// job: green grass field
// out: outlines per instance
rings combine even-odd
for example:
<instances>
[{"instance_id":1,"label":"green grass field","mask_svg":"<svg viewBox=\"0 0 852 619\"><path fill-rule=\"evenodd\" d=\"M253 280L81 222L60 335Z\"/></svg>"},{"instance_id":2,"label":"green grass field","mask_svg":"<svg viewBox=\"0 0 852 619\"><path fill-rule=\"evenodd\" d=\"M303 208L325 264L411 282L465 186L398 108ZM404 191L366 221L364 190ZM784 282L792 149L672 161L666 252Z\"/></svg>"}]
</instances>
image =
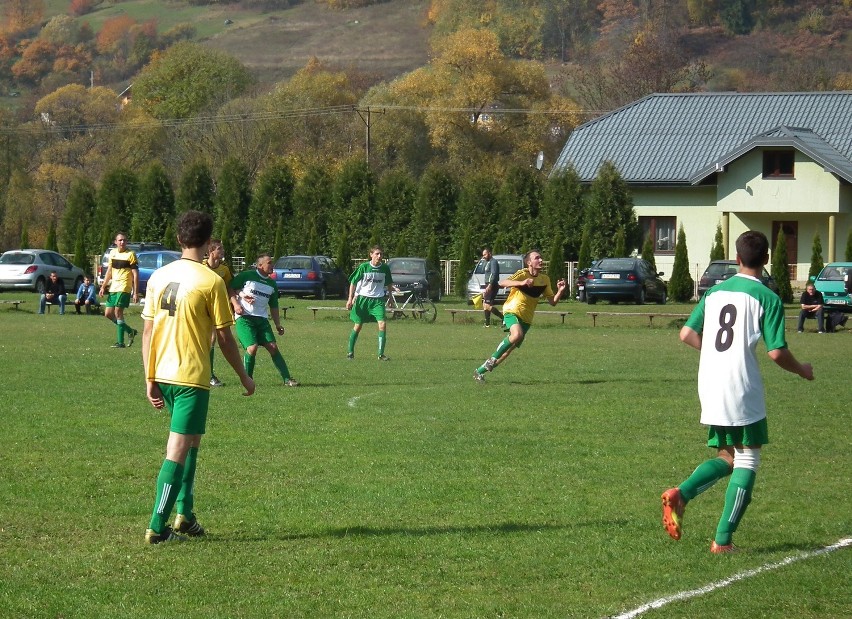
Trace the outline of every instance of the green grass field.
<instances>
[{"instance_id":1,"label":"green grass field","mask_svg":"<svg viewBox=\"0 0 852 619\"><path fill-rule=\"evenodd\" d=\"M609 316L592 329L588 306L570 302L559 306L574 312L562 326L558 317L540 317L522 348L478 386L471 372L496 347L502 332L440 312L437 323L389 322L387 364L376 361L376 326L364 326L353 363L345 360L349 324L344 314L311 318L310 300L283 300L291 306L280 343L300 389L283 388L267 355L261 351L256 368L257 394L245 399L220 355L215 365L226 386L214 391L197 477L196 510L209 536L182 544L149 547L142 544L167 435L167 416L151 408L144 396L140 349L111 350L115 329L103 317L38 315L35 294L5 292L0 299L26 299L19 312L0 304L0 498L0 617L383 617L607 617L822 548L852 535L850 487L850 329L831 335L788 332L794 354L814 364L817 380L810 384L765 361L771 443L765 450L753 501L734 541L746 551L734 556L711 556L708 549L723 502L724 484L711 489L687 508L683 541L670 541L660 525L659 493L682 480L708 453L698 421L697 353L677 341L680 322ZM852 551L849 547L791 563L643 615L647 617L852 617ZM597 305L600 311L636 311L636 306ZM129 323L140 329L139 308L131 308ZM670 305L665 311L690 311L688 306Z\"/></svg>"}]
</instances>

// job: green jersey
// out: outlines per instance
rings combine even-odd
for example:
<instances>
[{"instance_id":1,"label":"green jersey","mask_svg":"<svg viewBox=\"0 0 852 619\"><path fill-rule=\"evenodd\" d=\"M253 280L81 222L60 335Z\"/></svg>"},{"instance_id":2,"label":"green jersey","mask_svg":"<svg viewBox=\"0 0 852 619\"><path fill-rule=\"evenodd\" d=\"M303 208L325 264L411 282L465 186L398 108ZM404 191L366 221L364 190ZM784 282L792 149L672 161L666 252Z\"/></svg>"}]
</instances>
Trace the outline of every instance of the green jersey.
<instances>
[{"instance_id":1,"label":"green jersey","mask_svg":"<svg viewBox=\"0 0 852 619\"><path fill-rule=\"evenodd\" d=\"M386 295L386 288L393 283L390 269L384 262L377 266L373 266L369 261L361 264L349 278L350 283L356 286L355 291L355 297L382 298Z\"/></svg>"},{"instance_id":2,"label":"green jersey","mask_svg":"<svg viewBox=\"0 0 852 619\"><path fill-rule=\"evenodd\" d=\"M254 316L264 318L269 318L268 308L278 308L278 294L276 284L274 280L263 275L257 269L244 271L238 274L231 280L229 287L238 293L240 306L242 307L244 316Z\"/></svg>"}]
</instances>

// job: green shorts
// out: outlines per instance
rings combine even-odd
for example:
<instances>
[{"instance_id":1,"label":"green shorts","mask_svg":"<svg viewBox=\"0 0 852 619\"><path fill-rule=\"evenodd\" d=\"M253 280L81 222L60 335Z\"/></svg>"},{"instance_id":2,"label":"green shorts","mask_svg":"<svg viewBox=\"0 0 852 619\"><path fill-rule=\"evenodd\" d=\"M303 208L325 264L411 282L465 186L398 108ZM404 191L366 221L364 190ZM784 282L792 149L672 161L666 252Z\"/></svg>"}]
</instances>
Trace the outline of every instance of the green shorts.
<instances>
[{"instance_id":1,"label":"green shorts","mask_svg":"<svg viewBox=\"0 0 852 619\"><path fill-rule=\"evenodd\" d=\"M243 348L247 348L253 345L263 345L276 342L269 319L255 316L239 316L236 321L236 331L238 339Z\"/></svg>"},{"instance_id":2,"label":"green shorts","mask_svg":"<svg viewBox=\"0 0 852 619\"><path fill-rule=\"evenodd\" d=\"M524 337L515 344L515 348L520 348L524 340L527 333L532 325L529 324L521 320L514 314L505 314L504 316L503 323L504 331L509 331L514 324L520 325Z\"/></svg>"},{"instance_id":3,"label":"green shorts","mask_svg":"<svg viewBox=\"0 0 852 619\"><path fill-rule=\"evenodd\" d=\"M709 426L708 439L707 443L708 447L743 446L758 447L769 443L768 432L768 426L766 416L763 419L745 426Z\"/></svg>"},{"instance_id":4,"label":"green shorts","mask_svg":"<svg viewBox=\"0 0 852 619\"><path fill-rule=\"evenodd\" d=\"M164 383L158 383L163 395L165 403L171 414L170 431L186 435L205 435L210 391L202 388L182 386Z\"/></svg>"},{"instance_id":5,"label":"green shorts","mask_svg":"<svg viewBox=\"0 0 852 619\"><path fill-rule=\"evenodd\" d=\"M386 320L385 303L384 297L379 298L363 297L358 296L350 312L350 318L354 323L359 324L371 322L382 322Z\"/></svg>"},{"instance_id":6,"label":"green shorts","mask_svg":"<svg viewBox=\"0 0 852 619\"><path fill-rule=\"evenodd\" d=\"M131 297L130 293L122 292L110 292L105 303L105 307L112 307L129 308Z\"/></svg>"}]
</instances>

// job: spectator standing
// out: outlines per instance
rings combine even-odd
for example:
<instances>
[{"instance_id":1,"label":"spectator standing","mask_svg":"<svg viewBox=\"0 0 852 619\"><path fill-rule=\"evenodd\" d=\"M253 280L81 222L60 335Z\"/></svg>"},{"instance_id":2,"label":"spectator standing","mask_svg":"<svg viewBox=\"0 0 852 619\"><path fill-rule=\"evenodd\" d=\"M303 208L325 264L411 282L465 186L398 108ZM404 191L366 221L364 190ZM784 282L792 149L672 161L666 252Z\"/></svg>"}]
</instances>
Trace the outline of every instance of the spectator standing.
<instances>
[{"instance_id":1,"label":"spectator standing","mask_svg":"<svg viewBox=\"0 0 852 619\"><path fill-rule=\"evenodd\" d=\"M58 277L57 272L51 272L45 286L44 292L40 298L39 314L45 314L46 304L58 304L60 308L60 315L64 314L67 297L64 281Z\"/></svg>"},{"instance_id":2,"label":"spectator standing","mask_svg":"<svg viewBox=\"0 0 852 619\"><path fill-rule=\"evenodd\" d=\"M502 321L504 317L500 311L494 307L497 293L499 289L500 273L498 261L494 258L490 247L484 247L482 253L482 258L481 260L484 264L484 279L485 287L482 294L482 298L484 315L484 327L490 327L491 314L496 315Z\"/></svg>"}]
</instances>

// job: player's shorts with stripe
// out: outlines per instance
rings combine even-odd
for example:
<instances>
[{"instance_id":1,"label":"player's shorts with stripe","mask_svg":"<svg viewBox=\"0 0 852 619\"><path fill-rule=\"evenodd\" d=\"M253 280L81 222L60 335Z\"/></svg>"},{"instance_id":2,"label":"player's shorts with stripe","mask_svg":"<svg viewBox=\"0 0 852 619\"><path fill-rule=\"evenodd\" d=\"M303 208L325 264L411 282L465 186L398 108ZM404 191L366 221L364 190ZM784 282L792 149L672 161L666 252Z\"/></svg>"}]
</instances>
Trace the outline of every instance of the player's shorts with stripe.
<instances>
[{"instance_id":1,"label":"player's shorts with stripe","mask_svg":"<svg viewBox=\"0 0 852 619\"><path fill-rule=\"evenodd\" d=\"M105 302L105 307L112 307L129 308L131 297L130 293L122 292L112 292L109 293Z\"/></svg>"},{"instance_id":2,"label":"player's shorts with stripe","mask_svg":"<svg viewBox=\"0 0 852 619\"><path fill-rule=\"evenodd\" d=\"M716 447L735 446L739 445L757 447L769 443L767 418L762 419L746 426L709 426L707 447Z\"/></svg>"},{"instance_id":3,"label":"player's shorts with stripe","mask_svg":"<svg viewBox=\"0 0 852 619\"><path fill-rule=\"evenodd\" d=\"M268 319L266 318L254 316L239 316L236 321L236 331L238 339L243 348L247 348L253 345L263 345L276 342L275 337Z\"/></svg>"},{"instance_id":4,"label":"player's shorts with stripe","mask_svg":"<svg viewBox=\"0 0 852 619\"><path fill-rule=\"evenodd\" d=\"M354 323L359 324L373 322L384 322L386 318L385 305L385 298L362 297L358 296L355 300L350 312L350 318Z\"/></svg>"},{"instance_id":5,"label":"player's shorts with stripe","mask_svg":"<svg viewBox=\"0 0 852 619\"><path fill-rule=\"evenodd\" d=\"M187 435L206 434L206 423L208 412L210 391L202 388L176 385L165 383L158 383L163 395L166 406L171 413L170 431Z\"/></svg>"},{"instance_id":6,"label":"player's shorts with stripe","mask_svg":"<svg viewBox=\"0 0 852 619\"><path fill-rule=\"evenodd\" d=\"M490 305L494 305L495 303L496 297L499 290L499 285L495 284L490 287L490 289L487 285L483 292L483 303Z\"/></svg>"}]
</instances>

